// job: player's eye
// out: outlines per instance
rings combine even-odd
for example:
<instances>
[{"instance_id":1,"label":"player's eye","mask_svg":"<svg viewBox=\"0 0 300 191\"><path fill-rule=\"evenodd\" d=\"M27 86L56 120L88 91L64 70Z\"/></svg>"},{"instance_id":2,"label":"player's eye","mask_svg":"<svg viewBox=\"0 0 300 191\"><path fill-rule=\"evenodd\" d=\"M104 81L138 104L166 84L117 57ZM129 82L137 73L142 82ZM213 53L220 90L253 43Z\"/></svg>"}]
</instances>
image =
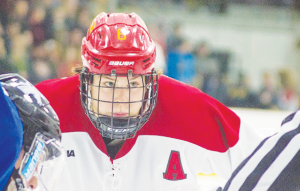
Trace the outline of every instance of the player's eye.
<instances>
[{"instance_id":1,"label":"player's eye","mask_svg":"<svg viewBox=\"0 0 300 191\"><path fill-rule=\"evenodd\" d=\"M109 82L105 82L104 85L107 87L114 87L114 82L108 81Z\"/></svg>"},{"instance_id":2,"label":"player's eye","mask_svg":"<svg viewBox=\"0 0 300 191\"><path fill-rule=\"evenodd\" d=\"M137 87L138 85L138 83L134 81L129 83L130 85L130 87Z\"/></svg>"}]
</instances>

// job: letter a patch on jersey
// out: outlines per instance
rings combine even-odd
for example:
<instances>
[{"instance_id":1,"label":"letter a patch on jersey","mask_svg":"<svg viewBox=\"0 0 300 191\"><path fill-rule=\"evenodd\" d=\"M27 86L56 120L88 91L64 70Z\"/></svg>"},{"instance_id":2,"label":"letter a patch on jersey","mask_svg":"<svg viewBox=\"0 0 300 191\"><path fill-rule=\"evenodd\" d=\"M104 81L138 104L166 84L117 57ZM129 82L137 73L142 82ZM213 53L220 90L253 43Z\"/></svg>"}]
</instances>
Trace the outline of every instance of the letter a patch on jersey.
<instances>
[{"instance_id":1,"label":"letter a patch on jersey","mask_svg":"<svg viewBox=\"0 0 300 191\"><path fill-rule=\"evenodd\" d=\"M163 177L164 179L173 180L180 180L185 179L187 178L187 174L184 174L184 173L181 163L180 157L180 153L177 151L171 151L170 158L169 156L169 161L167 166L166 171L167 172L163 173Z\"/></svg>"}]
</instances>

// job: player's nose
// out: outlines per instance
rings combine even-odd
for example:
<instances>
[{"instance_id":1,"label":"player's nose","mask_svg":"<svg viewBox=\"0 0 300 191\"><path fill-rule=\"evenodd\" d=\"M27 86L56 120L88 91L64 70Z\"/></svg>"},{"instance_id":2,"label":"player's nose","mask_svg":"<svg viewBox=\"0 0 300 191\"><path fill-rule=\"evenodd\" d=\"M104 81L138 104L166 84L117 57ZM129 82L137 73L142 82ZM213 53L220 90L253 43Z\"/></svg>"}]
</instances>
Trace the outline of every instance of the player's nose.
<instances>
[{"instance_id":1,"label":"player's nose","mask_svg":"<svg viewBox=\"0 0 300 191\"><path fill-rule=\"evenodd\" d=\"M129 102L129 89L127 88L117 88L113 91L115 91L114 94L114 102Z\"/></svg>"},{"instance_id":2,"label":"player's nose","mask_svg":"<svg viewBox=\"0 0 300 191\"><path fill-rule=\"evenodd\" d=\"M32 189L36 189L38 185L38 181L37 177L34 176L30 179L29 184L30 188Z\"/></svg>"}]
</instances>

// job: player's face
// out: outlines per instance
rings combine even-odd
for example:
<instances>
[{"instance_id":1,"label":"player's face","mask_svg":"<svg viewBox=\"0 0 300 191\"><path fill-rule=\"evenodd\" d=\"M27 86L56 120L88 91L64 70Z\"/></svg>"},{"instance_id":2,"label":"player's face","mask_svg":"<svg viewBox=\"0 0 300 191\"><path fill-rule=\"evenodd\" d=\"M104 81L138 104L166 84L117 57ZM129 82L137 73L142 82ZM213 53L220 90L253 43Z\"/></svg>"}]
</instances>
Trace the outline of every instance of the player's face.
<instances>
[{"instance_id":1,"label":"player's face","mask_svg":"<svg viewBox=\"0 0 300 191\"><path fill-rule=\"evenodd\" d=\"M118 117L126 117L138 115L140 110L142 106L142 102L141 101L143 97L143 83L144 79L140 76L126 77L118 77L114 77L103 74L101 78L100 75L95 75L94 77L92 89L92 98L96 100L92 101L92 108L94 112L102 115ZM101 87L94 87L99 86L99 82ZM100 100L99 103L97 100ZM129 101L131 102L129 105Z\"/></svg>"},{"instance_id":2,"label":"player's face","mask_svg":"<svg viewBox=\"0 0 300 191\"><path fill-rule=\"evenodd\" d=\"M37 188L38 184L38 180L36 176L32 176L32 177L28 182L28 186L27 184L28 189L33 189L33 190ZM20 155L15 165L15 169L19 170L20 167L24 156L24 150L22 150ZM14 181L12 177L10 180L10 182L6 191L17 191L17 189Z\"/></svg>"}]
</instances>

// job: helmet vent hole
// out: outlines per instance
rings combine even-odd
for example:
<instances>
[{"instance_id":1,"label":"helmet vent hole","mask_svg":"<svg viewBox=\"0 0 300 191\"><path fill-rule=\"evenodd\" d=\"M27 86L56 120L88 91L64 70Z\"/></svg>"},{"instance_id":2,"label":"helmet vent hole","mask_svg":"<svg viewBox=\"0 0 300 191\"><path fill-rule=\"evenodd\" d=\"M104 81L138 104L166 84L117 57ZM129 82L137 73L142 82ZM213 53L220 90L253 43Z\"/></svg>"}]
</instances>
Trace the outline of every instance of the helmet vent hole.
<instances>
[{"instance_id":1,"label":"helmet vent hole","mask_svg":"<svg viewBox=\"0 0 300 191\"><path fill-rule=\"evenodd\" d=\"M148 59L143 60L143 64L144 63L150 60L150 58L146 58Z\"/></svg>"},{"instance_id":2,"label":"helmet vent hole","mask_svg":"<svg viewBox=\"0 0 300 191\"><path fill-rule=\"evenodd\" d=\"M98 62L101 62L101 60L94 57L92 58Z\"/></svg>"},{"instance_id":3,"label":"helmet vent hole","mask_svg":"<svg viewBox=\"0 0 300 191\"><path fill-rule=\"evenodd\" d=\"M150 63L149 63L145 65L144 64L144 68L147 68L148 67Z\"/></svg>"},{"instance_id":4,"label":"helmet vent hole","mask_svg":"<svg viewBox=\"0 0 300 191\"><path fill-rule=\"evenodd\" d=\"M102 38L100 33L98 33L99 38L101 39Z\"/></svg>"},{"instance_id":5,"label":"helmet vent hole","mask_svg":"<svg viewBox=\"0 0 300 191\"><path fill-rule=\"evenodd\" d=\"M93 65L100 66L94 62L91 63L95 64Z\"/></svg>"}]
</instances>

